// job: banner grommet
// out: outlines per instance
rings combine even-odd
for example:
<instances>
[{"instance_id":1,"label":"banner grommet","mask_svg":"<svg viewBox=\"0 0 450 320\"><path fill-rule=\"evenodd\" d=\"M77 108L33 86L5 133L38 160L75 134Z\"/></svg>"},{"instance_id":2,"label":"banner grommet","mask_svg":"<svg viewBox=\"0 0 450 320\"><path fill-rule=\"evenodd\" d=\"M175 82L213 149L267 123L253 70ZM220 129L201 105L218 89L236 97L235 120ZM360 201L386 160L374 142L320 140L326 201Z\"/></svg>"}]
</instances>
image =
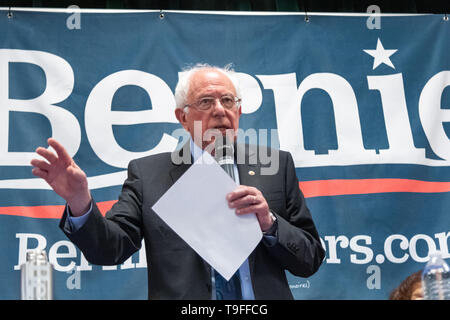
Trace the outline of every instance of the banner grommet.
<instances>
[{"instance_id":1,"label":"banner grommet","mask_svg":"<svg viewBox=\"0 0 450 320\"><path fill-rule=\"evenodd\" d=\"M304 17L305 22L309 23L310 22L310 18L309 17L306 8L305 11L305 19Z\"/></svg>"},{"instance_id":2,"label":"banner grommet","mask_svg":"<svg viewBox=\"0 0 450 320\"><path fill-rule=\"evenodd\" d=\"M12 19L13 18L13 14L11 10L11 7L9 7L7 15L8 19Z\"/></svg>"}]
</instances>

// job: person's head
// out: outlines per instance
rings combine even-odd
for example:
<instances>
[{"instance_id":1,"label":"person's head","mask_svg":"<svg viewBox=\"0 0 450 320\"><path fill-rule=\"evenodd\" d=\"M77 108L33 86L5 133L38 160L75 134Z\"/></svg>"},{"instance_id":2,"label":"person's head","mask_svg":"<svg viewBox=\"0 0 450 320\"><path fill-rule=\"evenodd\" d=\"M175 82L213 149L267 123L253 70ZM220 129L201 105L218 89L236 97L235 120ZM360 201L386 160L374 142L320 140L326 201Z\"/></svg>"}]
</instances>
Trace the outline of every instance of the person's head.
<instances>
[{"instance_id":1,"label":"person's head","mask_svg":"<svg viewBox=\"0 0 450 320\"><path fill-rule=\"evenodd\" d=\"M239 120L241 113L240 101L241 97L239 86L233 71L229 67L221 68L205 65L196 65L196 66L182 73L175 90L175 94L176 108L175 113L176 117L181 124L190 134L194 141L202 141L201 147L204 148L209 144L209 141L204 141L206 131L215 129L220 131L222 134L229 133L230 130L236 132L239 126Z\"/></svg>"},{"instance_id":2,"label":"person's head","mask_svg":"<svg viewBox=\"0 0 450 320\"><path fill-rule=\"evenodd\" d=\"M421 270L414 273L409 276L396 288L391 292L389 299L392 300L421 300L424 298L422 284L422 272Z\"/></svg>"}]
</instances>

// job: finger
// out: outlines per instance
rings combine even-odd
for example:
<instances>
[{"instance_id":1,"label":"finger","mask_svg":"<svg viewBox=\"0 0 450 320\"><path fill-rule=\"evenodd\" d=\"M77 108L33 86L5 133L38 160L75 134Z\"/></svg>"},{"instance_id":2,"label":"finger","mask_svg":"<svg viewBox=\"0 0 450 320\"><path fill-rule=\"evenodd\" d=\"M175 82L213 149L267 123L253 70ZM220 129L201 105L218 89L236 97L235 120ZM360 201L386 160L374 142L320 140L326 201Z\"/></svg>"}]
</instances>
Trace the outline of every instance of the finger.
<instances>
[{"instance_id":1,"label":"finger","mask_svg":"<svg viewBox=\"0 0 450 320\"><path fill-rule=\"evenodd\" d=\"M233 201L229 201L229 204L230 208L240 208L258 204L260 201L257 196L248 194L246 195Z\"/></svg>"},{"instance_id":2,"label":"finger","mask_svg":"<svg viewBox=\"0 0 450 320\"><path fill-rule=\"evenodd\" d=\"M230 203L230 201L235 201L235 200L246 196L250 194L252 195L256 195L257 193L257 189L252 187L244 186L240 185L233 191L227 195L227 199Z\"/></svg>"},{"instance_id":3,"label":"finger","mask_svg":"<svg viewBox=\"0 0 450 320\"><path fill-rule=\"evenodd\" d=\"M72 159L63 146L53 138L49 138L48 140L48 144L55 150L57 154L59 159L63 161L64 163L69 164L72 162Z\"/></svg>"},{"instance_id":4,"label":"finger","mask_svg":"<svg viewBox=\"0 0 450 320\"><path fill-rule=\"evenodd\" d=\"M51 151L42 147L40 147L36 149L36 153L40 155L45 158L45 159L51 163L55 163L58 159L58 157Z\"/></svg>"},{"instance_id":5,"label":"finger","mask_svg":"<svg viewBox=\"0 0 450 320\"><path fill-rule=\"evenodd\" d=\"M261 212L263 212L264 206L261 204L255 204L257 205L252 205L236 209L236 213L237 215L241 215L245 214L254 213L257 215Z\"/></svg>"},{"instance_id":6,"label":"finger","mask_svg":"<svg viewBox=\"0 0 450 320\"><path fill-rule=\"evenodd\" d=\"M39 168L33 168L32 170L32 174L41 178L45 180L46 180L48 176L48 172Z\"/></svg>"},{"instance_id":7,"label":"finger","mask_svg":"<svg viewBox=\"0 0 450 320\"><path fill-rule=\"evenodd\" d=\"M47 171L51 168L50 164L45 161L36 159L32 159L31 161L31 165L40 169Z\"/></svg>"}]
</instances>

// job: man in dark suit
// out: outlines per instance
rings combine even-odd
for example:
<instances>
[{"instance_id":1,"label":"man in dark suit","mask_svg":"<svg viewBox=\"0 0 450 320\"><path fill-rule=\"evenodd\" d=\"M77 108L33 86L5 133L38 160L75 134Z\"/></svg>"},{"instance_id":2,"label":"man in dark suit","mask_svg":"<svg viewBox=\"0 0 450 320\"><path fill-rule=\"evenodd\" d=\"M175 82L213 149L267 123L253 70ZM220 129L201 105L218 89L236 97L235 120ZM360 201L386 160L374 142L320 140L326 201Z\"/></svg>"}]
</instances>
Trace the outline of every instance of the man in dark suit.
<instances>
[{"instance_id":1,"label":"man in dark suit","mask_svg":"<svg viewBox=\"0 0 450 320\"><path fill-rule=\"evenodd\" d=\"M196 159L198 154L207 150L212 141L206 138L208 130L214 130L224 135L237 132L241 113L239 88L231 70L205 66L196 66L181 77L175 93L177 104L175 114L180 123L191 134L191 141L180 150L173 153L164 153L131 161L128 168L128 177L124 184L118 202L103 218L89 192L86 175L76 164L58 142L51 138L47 141L55 150L57 154L40 147L35 151L48 161L32 159L33 174L45 179L54 190L68 202L60 226L68 237L76 244L91 263L103 265L120 264L140 248L142 239L145 241L148 266L149 299L293 299L285 274L285 269L298 276L308 277L317 271L324 257L324 252L316 229L299 187L291 154L282 151L276 152L278 169L273 175L262 174L264 166L257 159L260 150L255 146L236 145L236 154L243 154L244 163L234 163L234 169L240 186L226 196L229 206L236 209L236 215L255 214L264 235L262 240L229 282L220 277L193 249L162 221L151 208L154 204L190 166L191 161L177 162L173 159Z\"/></svg>"}]
</instances>

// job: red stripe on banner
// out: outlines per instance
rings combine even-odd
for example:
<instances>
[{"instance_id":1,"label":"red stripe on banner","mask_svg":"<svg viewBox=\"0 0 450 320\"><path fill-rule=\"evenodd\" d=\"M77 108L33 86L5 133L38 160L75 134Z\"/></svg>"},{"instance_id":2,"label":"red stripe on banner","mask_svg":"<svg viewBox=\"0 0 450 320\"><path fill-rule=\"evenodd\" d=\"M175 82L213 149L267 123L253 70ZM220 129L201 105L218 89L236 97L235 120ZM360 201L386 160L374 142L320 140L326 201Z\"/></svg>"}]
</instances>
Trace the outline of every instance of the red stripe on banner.
<instances>
[{"instance_id":1,"label":"red stripe on banner","mask_svg":"<svg viewBox=\"0 0 450 320\"><path fill-rule=\"evenodd\" d=\"M355 179L351 180L343 179L338 179L334 180L323 180L299 182L299 185L306 199L307 198L325 196L349 195L358 194L366 194L381 193L400 192L433 193L450 192L450 182L437 182L403 179Z\"/></svg>"},{"instance_id":2,"label":"red stripe on banner","mask_svg":"<svg viewBox=\"0 0 450 320\"><path fill-rule=\"evenodd\" d=\"M24 206L4 207L0 207L0 215L8 215L21 216L35 218L40 218L61 219L65 206L63 205L49 205L47 206ZM97 206L102 214L105 215L106 213L113 205L118 200L113 200L109 201L99 202L98 201Z\"/></svg>"},{"instance_id":3,"label":"red stripe on banner","mask_svg":"<svg viewBox=\"0 0 450 320\"><path fill-rule=\"evenodd\" d=\"M437 182L403 179L337 179L335 180L325 180L307 181L299 182L299 185L306 199L307 198L326 196L384 193L397 192L437 193L450 192L450 182ZM64 209L64 205L50 205L48 206L26 206L0 207L0 215L8 215L41 218L60 219ZM117 200L112 200L97 203L98 208L103 215L110 209Z\"/></svg>"}]
</instances>

